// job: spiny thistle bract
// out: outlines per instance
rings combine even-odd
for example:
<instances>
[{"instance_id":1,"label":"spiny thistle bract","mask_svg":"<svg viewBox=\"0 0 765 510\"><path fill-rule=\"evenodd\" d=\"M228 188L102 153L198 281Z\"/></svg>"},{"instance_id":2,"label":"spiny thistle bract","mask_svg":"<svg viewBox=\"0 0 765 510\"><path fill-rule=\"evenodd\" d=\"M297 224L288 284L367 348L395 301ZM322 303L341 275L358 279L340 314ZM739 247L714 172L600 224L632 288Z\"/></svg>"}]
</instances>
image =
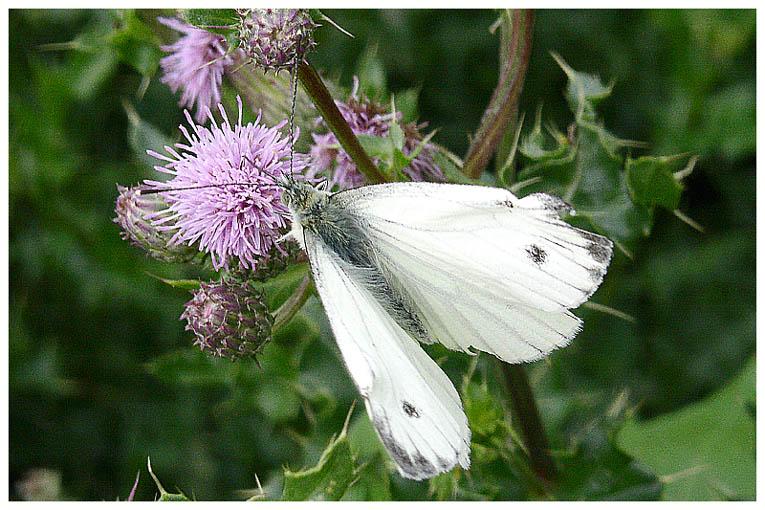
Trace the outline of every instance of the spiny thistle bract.
<instances>
[{"instance_id":1,"label":"spiny thistle bract","mask_svg":"<svg viewBox=\"0 0 765 510\"><path fill-rule=\"evenodd\" d=\"M144 185L132 187L117 186L119 193L115 206L116 217L112 220L122 228L121 237L147 252L153 258L169 262L189 262L198 252L195 248L183 245L174 245L170 243L172 235L164 229L158 229L154 222L160 220L168 214L168 205L160 194L143 194L142 191L148 191L148 187Z\"/></svg>"},{"instance_id":2,"label":"spiny thistle bract","mask_svg":"<svg viewBox=\"0 0 765 510\"><path fill-rule=\"evenodd\" d=\"M313 30L318 26L311 18L308 12L302 9L249 9L240 11L240 47L255 64L267 71L274 70L290 69L306 55L316 44L313 37Z\"/></svg>"},{"instance_id":3,"label":"spiny thistle bract","mask_svg":"<svg viewBox=\"0 0 765 510\"><path fill-rule=\"evenodd\" d=\"M238 280L245 281L264 281L277 275L287 269L290 265L301 261L305 261L305 254L300 246L293 240L287 239L278 244L273 246L267 255L259 258L253 268L247 268L240 265L232 266L227 272L228 275Z\"/></svg>"},{"instance_id":4,"label":"spiny thistle bract","mask_svg":"<svg viewBox=\"0 0 765 510\"><path fill-rule=\"evenodd\" d=\"M191 300L186 303L184 311L180 318L187 321L186 330L192 331L196 337L194 344L199 346L201 350L216 356L224 357L234 360L253 356L261 350L271 337L271 328L273 324L273 318L268 309L262 289L248 282L239 282L233 279L224 279L217 282L201 283L200 288L194 292Z\"/></svg>"},{"instance_id":5,"label":"spiny thistle bract","mask_svg":"<svg viewBox=\"0 0 765 510\"><path fill-rule=\"evenodd\" d=\"M290 173L290 141L279 132L286 120L273 128L260 124L260 117L253 123L242 125L242 100L238 98L238 121L231 125L223 107L218 105L222 121L219 126L213 117L210 128L194 124L189 114L185 112L191 131L180 125L186 143L176 143L177 150L166 146L167 156L151 151L146 151L166 164L154 166L156 170L173 176L167 181L146 180L146 184L162 191L171 213L155 223L159 228L173 231L172 244L199 244L199 249L210 254L214 269L229 268L233 259L246 268L255 268L259 258L267 256L277 240L286 232L289 210L281 200L282 189L278 184L278 179ZM294 154L292 169L294 174L302 173L308 161L303 154Z\"/></svg>"}]
</instances>

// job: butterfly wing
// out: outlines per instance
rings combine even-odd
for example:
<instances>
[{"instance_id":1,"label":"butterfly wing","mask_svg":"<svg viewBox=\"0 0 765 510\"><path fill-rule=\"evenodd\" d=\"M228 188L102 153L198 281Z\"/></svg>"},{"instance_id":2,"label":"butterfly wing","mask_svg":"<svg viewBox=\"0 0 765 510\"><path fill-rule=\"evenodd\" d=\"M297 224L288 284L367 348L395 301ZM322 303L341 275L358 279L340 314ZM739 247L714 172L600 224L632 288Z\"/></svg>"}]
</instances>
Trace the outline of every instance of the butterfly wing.
<instances>
[{"instance_id":1,"label":"butterfly wing","mask_svg":"<svg viewBox=\"0 0 765 510\"><path fill-rule=\"evenodd\" d=\"M569 342L581 329L581 321L569 311L587 300L601 283L612 254L612 243L606 238L571 226L560 219L560 214L571 209L559 198L539 193L519 199L507 190L487 187L428 183L396 183L359 188L338 194L332 197L362 222L378 256L379 263L411 298L433 338L450 348L469 352L472 348L491 353L508 362L532 361Z\"/></svg>"},{"instance_id":2,"label":"butterfly wing","mask_svg":"<svg viewBox=\"0 0 765 510\"><path fill-rule=\"evenodd\" d=\"M305 244L316 286L346 365L365 402L367 411L382 441L404 477L420 480L450 470L458 463L465 468L469 467L470 430L456 390L444 372L390 316L354 273L355 269L344 262L317 237L305 231Z\"/></svg>"}]
</instances>

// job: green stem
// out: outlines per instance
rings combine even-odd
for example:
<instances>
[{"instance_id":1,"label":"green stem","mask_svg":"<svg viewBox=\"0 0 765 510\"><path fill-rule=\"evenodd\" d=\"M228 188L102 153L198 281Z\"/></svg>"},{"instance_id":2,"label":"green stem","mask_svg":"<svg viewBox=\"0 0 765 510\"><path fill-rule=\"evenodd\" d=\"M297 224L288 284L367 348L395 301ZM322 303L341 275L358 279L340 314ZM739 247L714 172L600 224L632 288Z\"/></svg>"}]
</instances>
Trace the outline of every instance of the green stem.
<instances>
[{"instance_id":1,"label":"green stem","mask_svg":"<svg viewBox=\"0 0 765 510\"><path fill-rule=\"evenodd\" d=\"M338 109L334 101L319 75L311 65L303 61L298 67L298 79L328 126L338 139L339 143L355 164L359 172L363 174L368 182L373 184L386 182L386 179L363 149L356 137Z\"/></svg>"},{"instance_id":2,"label":"green stem","mask_svg":"<svg viewBox=\"0 0 765 510\"><path fill-rule=\"evenodd\" d=\"M274 320L271 331L276 332L288 323L302 307L310 296L314 288L313 281L310 275L306 275L290 297L274 312Z\"/></svg>"},{"instance_id":3,"label":"green stem","mask_svg":"<svg viewBox=\"0 0 765 510\"><path fill-rule=\"evenodd\" d=\"M466 156L463 171L467 176L475 179L479 178L495 151L515 114L530 58L534 16L531 10L510 10L504 12L501 27L503 34L509 33L511 37L502 37L500 52L501 69L498 84L486 109L480 124Z\"/></svg>"},{"instance_id":4,"label":"green stem","mask_svg":"<svg viewBox=\"0 0 765 510\"><path fill-rule=\"evenodd\" d=\"M498 360L499 367L501 371L509 397L513 417L517 418L517 422L520 427L528 452L531 466L538 476L545 480L550 481L554 480L557 475L557 470L550 453L550 448L526 372L522 365L508 364Z\"/></svg>"},{"instance_id":5,"label":"green stem","mask_svg":"<svg viewBox=\"0 0 765 510\"><path fill-rule=\"evenodd\" d=\"M495 160L496 168L496 173L498 177L507 159L511 149L518 116L518 104L516 102L505 130L496 150L496 156ZM511 44L512 31L512 27L510 23L504 22L507 18L506 13L502 18L500 25L500 41L499 64L499 72L502 73L508 62L508 55Z\"/></svg>"}]
</instances>

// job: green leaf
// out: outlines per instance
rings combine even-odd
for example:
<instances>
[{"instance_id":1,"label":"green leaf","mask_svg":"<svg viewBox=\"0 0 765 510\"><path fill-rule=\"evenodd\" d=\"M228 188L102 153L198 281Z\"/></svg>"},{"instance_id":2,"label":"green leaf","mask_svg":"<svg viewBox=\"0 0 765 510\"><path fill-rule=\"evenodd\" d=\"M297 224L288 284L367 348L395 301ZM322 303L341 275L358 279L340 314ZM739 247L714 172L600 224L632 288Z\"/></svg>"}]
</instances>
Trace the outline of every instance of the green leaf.
<instances>
[{"instance_id":1,"label":"green leaf","mask_svg":"<svg viewBox=\"0 0 765 510\"><path fill-rule=\"evenodd\" d=\"M378 453L358 468L355 474L355 480L342 498L345 501L388 501L392 499L390 479L390 475L387 466L387 453L383 451Z\"/></svg>"},{"instance_id":2,"label":"green leaf","mask_svg":"<svg viewBox=\"0 0 765 510\"><path fill-rule=\"evenodd\" d=\"M598 76L576 71L569 66L559 55L553 52L552 56L567 75L569 79L566 90L566 97L572 110L576 115L577 120L594 120L595 114L594 107L602 100L610 96L614 86L613 82L605 86Z\"/></svg>"},{"instance_id":3,"label":"green leaf","mask_svg":"<svg viewBox=\"0 0 765 510\"><path fill-rule=\"evenodd\" d=\"M163 487L158 478L154 473L152 469L151 462L150 458L147 458L147 467L150 475L156 484L157 488L160 492L160 496L158 501L191 501L183 492L175 493L170 493Z\"/></svg>"},{"instance_id":4,"label":"green leaf","mask_svg":"<svg viewBox=\"0 0 765 510\"><path fill-rule=\"evenodd\" d=\"M657 500L661 497L662 485L659 479L648 469L614 446L611 441L602 447L594 450L587 448L578 449L573 455L560 456L558 460L562 476L555 492L560 499L569 500L587 500L634 501Z\"/></svg>"},{"instance_id":5,"label":"green leaf","mask_svg":"<svg viewBox=\"0 0 765 510\"><path fill-rule=\"evenodd\" d=\"M398 149L399 151L403 149L405 139L405 135L403 130L396 120L392 120L390 125L389 132L389 137L394 148ZM394 112L395 115L395 109Z\"/></svg>"},{"instance_id":6,"label":"green leaf","mask_svg":"<svg viewBox=\"0 0 765 510\"><path fill-rule=\"evenodd\" d=\"M169 352L154 359L145 365L148 372L166 384L182 386L211 387L224 385L232 381L234 365L231 361L213 357L195 348L188 347Z\"/></svg>"},{"instance_id":7,"label":"green leaf","mask_svg":"<svg viewBox=\"0 0 765 510\"><path fill-rule=\"evenodd\" d=\"M239 21L239 17L235 9L182 9L180 13L186 22L197 27L217 34L226 35L234 29Z\"/></svg>"},{"instance_id":8,"label":"green leaf","mask_svg":"<svg viewBox=\"0 0 765 510\"><path fill-rule=\"evenodd\" d=\"M393 153L394 147L389 137L384 137L365 134L358 134L357 137L362 147L369 156L373 158L379 158L385 161L389 162L393 160Z\"/></svg>"},{"instance_id":9,"label":"green leaf","mask_svg":"<svg viewBox=\"0 0 765 510\"><path fill-rule=\"evenodd\" d=\"M419 87L414 87L396 93L396 104L398 109L402 115L401 121L405 123L411 122L417 120L418 116L418 108L419 96L421 88Z\"/></svg>"},{"instance_id":10,"label":"green leaf","mask_svg":"<svg viewBox=\"0 0 765 510\"><path fill-rule=\"evenodd\" d=\"M334 501L340 500L351 485L355 478L354 467L355 463L345 431L344 429L337 438L332 440L321 456L318 463L313 467L299 471L284 470L284 486L282 500L289 501L323 500Z\"/></svg>"},{"instance_id":11,"label":"green leaf","mask_svg":"<svg viewBox=\"0 0 765 510\"><path fill-rule=\"evenodd\" d=\"M353 34L352 34L338 24L328 16L318 9L309 9L309 12L314 21L325 21L342 33L351 38L354 38Z\"/></svg>"},{"instance_id":12,"label":"green leaf","mask_svg":"<svg viewBox=\"0 0 765 510\"><path fill-rule=\"evenodd\" d=\"M755 421L751 408L755 401L755 358L751 358L738 375L724 388L700 402L647 421L629 420L617 438L622 448L660 474L665 481L664 498L674 500L755 499L756 464Z\"/></svg>"},{"instance_id":13,"label":"green leaf","mask_svg":"<svg viewBox=\"0 0 765 510\"><path fill-rule=\"evenodd\" d=\"M274 311L289 298L307 275L309 270L308 265L304 263L290 265L282 272L262 283L258 284L262 286L267 298L269 310Z\"/></svg>"},{"instance_id":14,"label":"green leaf","mask_svg":"<svg viewBox=\"0 0 765 510\"><path fill-rule=\"evenodd\" d=\"M611 155L603 142L598 129L586 124L580 124L579 129L577 154L574 163L574 172L562 198L571 202L575 208L578 216L587 218L597 230L626 245L633 244L638 238L649 234L652 220L652 212L647 208L633 203L630 199L623 170L623 161L620 157Z\"/></svg>"},{"instance_id":15,"label":"green leaf","mask_svg":"<svg viewBox=\"0 0 765 510\"><path fill-rule=\"evenodd\" d=\"M192 279L167 279L150 273L146 273L150 276L164 283L169 285L174 288L189 290L197 290L200 286L200 280Z\"/></svg>"},{"instance_id":16,"label":"green leaf","mask_svg":"<svg viewBox=\"0 0 765 510\"><path fill-rule=\"evenodd\" d=\"M463 389L462 396L465 410L473 435L473 441L480 439L484 441L496 441L503 442L508 435L504 411L485 385L480 385L474 382L469 382Z\"/></svg>"},{"instance_id":17,"label":"green leaf","mask_svg":"<svg viewBox=\"0 0 765 510\"><path fill-rule=\"evenodd\" d=\"M393 154L393 161L384 170L397 180L404 180L403 169L407 167L412 161L413 157L408 156L398 149L394 149Z\"/></svg>"},{"instance_id":18,"label":"green leaf","mask_svg":"<svg viewBox=\"0 0 765 510\"><path fill-rule=\"evenodd\" d=\"M283 423L294 419L299 416L301 409L301 400L294 387L289 380L281 377L275 377L264 381L258 389L257 406L263 413L266 416L275 423Z\"/></svg>"},{"instance_id":19,"label":"green leaf","mask_svg":"<svg viewBox=\"0 0 765 510\"><path fill-rule=\"evenodd\" d=\"M357 74L361 93L371 99L378 101L382 101L387 95L387 82L384 64L378 55L377 45L371 44L365 50L359 59L357 66Z\"/></svg>"},{"instance_id":20,"label":"green leaf","mask_svg":"<svg viewBox=\"0 0 765 510\"><path fill-rule=\"evenodd\" d=\"M553 140L551 144L541 127L541 107L537 112L536 120L531 132L527 136L523 138L518 148L520 153L535 162L540 163L557 160L567 159L572 149L570 144L566 135L555 129L550 128L548 131Z\"/></svg>"},{"instance_id":21,"label":"green leaf","mask_svg":"<svg viewBox=\"0 0 765 510\"><path fill-rule=\"evenodd\" d=\"M386 451L367 413L365 412L360 412L350 425L348 435L350 444L355 457L361 461L368 461L381 453L386 454Z\"/></svg>"},{"instance_id":22,"label":"green leaf","mask_svg":"<svg viewBox=\"0 0 765 510\"><path fill-rule=\"evenodd\" d=\"M688 159L685 155L672 156L625 158L622 148L638 143L620 139L608 131L598 120L595 105L611 93L612 85L606 86L596 77L575 71L558 56L553 55L569 77L569 82L567 95L575 120L568 136L553 128L548 128L550 139L542 132L540 112L530 133L522 141L519 150L525 158L525 165L519 173L519 180L529 181L526 192L545 192L557 194L574 207L576 215L571 222L584 228L593 229L615 241L616 245L627 255L639 239L651 233L654 208L658 205L675 210L679 202L682 187L673 173L675 166Z\"/></svg>"},{"instance_id":23,"label":"green leaf","mask_svg":"<svg viewBox=\"0 0 765 510\"><path fill-rule=\"evenodd\" d=\"M68 86L77 100L85 101L94 97L111 79L118 67L118 59L114 52L109 47L101 46L94 52L84 52L77 55L77 62L65 70L72 75L65 78Z\"/></svg>"},{"instance_id":24,"label":"green leaf","mask_svg":"<svg viewBox=\"0 0 765 510\"><path fill-rule=\"evenodd\" d=\"M683 189L683 187L675 177L674 172L680 169L678 163L685 161L688 157L678 156L650 157L646 156L635 159L627 157L625 166L626 170L627 184L634 203L650 207L659 205L670 210L677 210Z\"/></svg>"},{"instance_id":25,"label":"green leaf","mask_svg":"<svg viewBox=\"0 0 765 510\"><path fill-rule=\"evenodd\" d=\"M563 381L573 392L583 388L629 388L631 401L640 403L639 414L646 418L676 410L720 388L737 373L756 348L756 271L755 240L748 228L734 229L701 238L677 221L663 233L664 242L650 241L650 250L628 272L606 284L603 294L609 305L634 315L638 322L633 324L601 314L588 313L585 319L586 326L575 344L553 363L554 371L539 379ZM745 210L755 212L753 203Z\"/></svg>"},{"instance_id":26,"label":"green leaf","mask_svg":"<svg viewBox=\"0 0 765 510\"><path fill-rule=\"evenodd\" d=\"M608 146L603 144L602 129L589 123L580 123L578 131L576 145L565 158L550 159L547 153L541 154L541 160L534 160L520 172L519 180L539 177L538 181L525 188L527 192L546 192L556 194L574 206L579 224L592 228L625 246L633 245L637 239L650 233L652 214L649 208L633 203L630 198L623 170L623 159L611 153Z\"/></svg>"},{"instance_id":27,"label":"green leaf","mask_svg":"<svg viewBox=\"0 0 765 510\"><path fill-rule=\"evenodd\" d=\"M530 499L537 491L535 477L527 467L525 456L518 447L503 408L486 383L481 384L465 380L461 391L465 412L468 418L472 434L471 441L471 465L468 472L458 468L433 478L429 484L429 491L438 500L470 499L487 500Z\"/></svg>"},{"instance_id":28,"label":"green leaf","mask_svg":"<svg viewBox=\"0 0 765 510\"><path fill-rule=\"evenodd\" d=\"M626 393L622 393L610 404L600 395L595 396L595 403L569 403L567 420L568 427L564 427L563 432L569 439L567 449L554 451L560 470L560 477L553 491L555 497L565 500L655 500L661 498L662 482L650 469L620 449L616 441L616 434L624 424L627 407Z\"/></svg>"},{"instance_id":29,"label":"green leaf","mask_svg":"<svg viewBox=\"0 0 765 510\"><path fill-rule=\"evenodd\" d=\"M128 143L138 161L144 165L151 167L159 163L157 159L147 154L146 150L153 150L159 153L164 153L164 147L172 145L172 139L152 124L146 121L141 118L133 105L127 100L123 98L123 107L128 118Z\"/></svg>"},{"instance_id":30,"label":"green leaf","mask_svg":"<svg viewBox=\"0 0 765 510\"><path fill-rule=\"evenodd\" d=\"M157 70L162 53L159 39L153 32L137 15L134 10L123 10L116 23L117 27L109 36L108 43L116 52L120 60L126 64L131 66L144 76L152 76Z\"/></svg>"},{"instance_id":31,"label":"green leaf","mask_svg":"<svg viewBox=\"0 0 765 510\"><path fill-rule=\"evenodd\" d=\"M453 183L472 184L480 184L479 181L471 179L464 174L454 161L443 151L438 147L436 147L437 150L433 151L433 159L436 165L440 168L444 175L447 182Z\"/></svg>"}]
</instances>

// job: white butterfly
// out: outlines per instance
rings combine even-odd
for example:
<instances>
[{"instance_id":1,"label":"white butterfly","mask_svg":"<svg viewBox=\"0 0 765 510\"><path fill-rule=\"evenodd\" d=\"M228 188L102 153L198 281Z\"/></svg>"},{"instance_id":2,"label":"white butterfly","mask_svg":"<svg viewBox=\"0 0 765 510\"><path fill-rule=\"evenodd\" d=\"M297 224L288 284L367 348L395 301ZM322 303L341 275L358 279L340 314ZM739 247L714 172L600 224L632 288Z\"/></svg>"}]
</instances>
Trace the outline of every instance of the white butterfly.
<instances>
[{"instance_id":1,"label":"white butterfly","mask_svg":"<svg viewBox=\"0 0 765 510\"><path fill-rule=\"evenodd\" d=\"M533 361L568 343L581 329L581 320L570 312L589 298L602 281L612 254L612 243L607 238L570 226L559 217L572 209L558 197L537 193L519 199L505 189L466 185L411 182L368 186L332 194L295 181L286 184L285 196L293 216L291 235L306 249L316 285L346 365L366 404L366 409L384 445L404 477L421 480L449 470L458 465L469 468L470 429L457 392L448 377L417 343L439 342L451 349L467 352L485 351L509 363Z\"/></svg>"}]
</instances>

